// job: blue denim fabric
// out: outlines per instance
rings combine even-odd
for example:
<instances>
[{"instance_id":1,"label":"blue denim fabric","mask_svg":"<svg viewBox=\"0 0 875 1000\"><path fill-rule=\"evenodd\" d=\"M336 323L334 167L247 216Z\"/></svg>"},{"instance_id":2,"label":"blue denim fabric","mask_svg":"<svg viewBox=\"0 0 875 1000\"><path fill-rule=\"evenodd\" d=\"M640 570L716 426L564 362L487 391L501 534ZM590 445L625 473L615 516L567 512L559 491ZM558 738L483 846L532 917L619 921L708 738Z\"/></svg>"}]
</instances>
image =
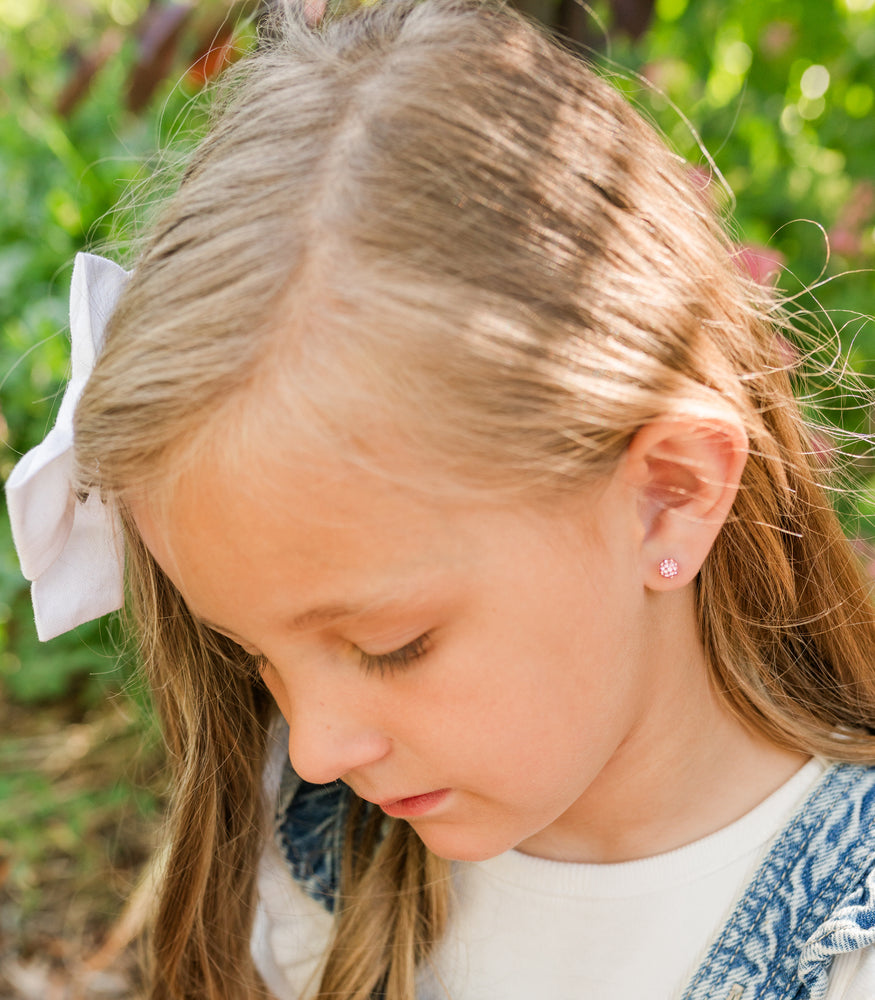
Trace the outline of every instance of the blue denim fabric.
<instances>
[{"instance_id":1,"label":"blue denim fabric","mask_svg":"<svg viewBox=\"0 0 875 1000\"><path fill-rule=\"evenodd\" d=\"M275 838L295 879L309 895L321 904L330 912L334 912L340 877L340 870L346 822L352 791L340 782L327 785L316 785L305 782L287 767L283 774L276 817Z\"/></svg>"},{"instance_id":2,"label":"blue denim fabric","mask_svg":"<svg viewBox=\"0 0 875 1000\"><path fill-rule=\"evenodd\" d=\"M875 944L875 768L837 764L828 769L773 844L685 992L682 1000L822 1000L826 996L830 966L835 956ZM345 785L311 786L287 770L281 790L276 829L277 840L293 875L309 895L332 912L338 887L339 868L346 818L352 793Z\"/></svg>"},{"instance_id":3,"label":"blue denim fabric","mask_svg":"<svg viewBox=\"0 0 875 1000\"><path fill-rule=\"evenodd\" d=\"M821 1000L826 995L830 965L834 956L875 943L875 769L850 765L834 765L830 767L774 843L686 991L682 1000Z\"/></svg>"}]
</instances>

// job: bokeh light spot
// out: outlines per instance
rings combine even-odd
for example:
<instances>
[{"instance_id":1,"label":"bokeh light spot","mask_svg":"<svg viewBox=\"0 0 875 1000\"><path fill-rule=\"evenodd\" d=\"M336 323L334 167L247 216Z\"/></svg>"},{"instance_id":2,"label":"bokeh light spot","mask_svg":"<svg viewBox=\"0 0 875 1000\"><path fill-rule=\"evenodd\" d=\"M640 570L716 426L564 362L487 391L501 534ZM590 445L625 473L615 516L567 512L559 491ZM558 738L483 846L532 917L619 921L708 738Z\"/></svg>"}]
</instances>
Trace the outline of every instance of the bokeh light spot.
<instances>
[{"instance_id":1,"label":"bokeh light spot","mask_svg":"<svg viewBox=\"0 0 875 1000\"><path fill-rule=\"evenodd\" d=\"M809 100L814 101L823 97L830 85L830 74L825 66L818 64L813 64L806 69L802 76L800 83L803 97Z\"/></svg>"}]
</instances>

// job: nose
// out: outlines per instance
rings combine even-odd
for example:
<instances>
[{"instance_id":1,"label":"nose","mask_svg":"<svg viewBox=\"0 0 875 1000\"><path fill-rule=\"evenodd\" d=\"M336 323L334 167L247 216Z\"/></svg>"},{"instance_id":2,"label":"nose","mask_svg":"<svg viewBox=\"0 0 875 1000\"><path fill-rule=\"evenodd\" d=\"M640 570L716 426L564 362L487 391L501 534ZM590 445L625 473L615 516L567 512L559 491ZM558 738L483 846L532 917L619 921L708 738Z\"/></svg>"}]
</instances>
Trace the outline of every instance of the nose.
<instances>
[{"instance_id":1,"label":"nose","mask_svg":"<svg viewBox=\"0 0 875 1000\"><path fill-rule=\"evenodd\" d=\"M355 714L334 709L326 701L308 699L301 701L296 699L288 712L289 734L289 757L295 772L306 781L315 784L328 784L378 761L388 754L391 746L390 740L377 729Z\"/></svg>"}]
</instances>

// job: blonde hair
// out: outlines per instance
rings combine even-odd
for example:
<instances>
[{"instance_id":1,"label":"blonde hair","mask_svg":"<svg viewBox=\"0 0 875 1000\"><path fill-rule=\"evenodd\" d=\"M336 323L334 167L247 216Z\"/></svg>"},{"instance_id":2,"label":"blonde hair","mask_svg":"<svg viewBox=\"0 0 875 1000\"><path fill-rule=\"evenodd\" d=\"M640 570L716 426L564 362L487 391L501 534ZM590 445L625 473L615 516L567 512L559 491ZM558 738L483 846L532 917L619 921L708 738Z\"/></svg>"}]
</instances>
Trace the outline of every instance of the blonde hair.
<instances>
[{"instance_id":1,"label":"blonde hair","mask_svg":"<svg viewBox=\"0 0 875 1000\"><path fill-rule=\"evenodd\" d=\"M266 30L259 52L235 71L212 124L137 263L75 417L80 486L122 498L132 486L165 481L196 446L222 457L267 428L252 400L265 383L283 388L283 414L296 433L379 468L360 425L373 414L385 415L410 447L434 459L437 480L464 488L539 498L574 489L611 469L636 431L683 401L716 399L735 408L752 446L737 502L697 580L699 622L715 687L737 714L776 743L843 760L875 760L875 632L866 586L818 480L808 436L780 356L781 315L767 294L740 274L728 243L678 161L612 87L505 7L487 0L387 0L310 31L293 11ZM257 664L235 644L197 623L128 523L131 597L176 776L168 865L155 924L152 998L246 1000L265 995L249 956L255 869L266 831L260 784L271 703L255 676ZM318 996L406 998L447 917L447 866L428 852L406 824L354 818L365 833L346 857L337 925ZM218 435L218 421L234 407L236 431Z\"/></svg>"}]
</instances>

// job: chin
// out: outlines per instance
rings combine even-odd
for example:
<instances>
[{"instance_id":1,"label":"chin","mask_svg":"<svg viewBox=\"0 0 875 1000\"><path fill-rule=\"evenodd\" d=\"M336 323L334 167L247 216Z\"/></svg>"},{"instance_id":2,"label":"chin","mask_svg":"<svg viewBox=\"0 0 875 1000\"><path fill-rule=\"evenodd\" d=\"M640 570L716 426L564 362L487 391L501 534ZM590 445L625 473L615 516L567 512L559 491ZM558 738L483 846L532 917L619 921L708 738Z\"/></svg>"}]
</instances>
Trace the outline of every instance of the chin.
<instances>
[{"instance_id":1,"label":"chin","mask_svg":"<svg viewBox=\"0 0 875 1000\"><path fill-rule=\"evenodd\" d=\"M457 826L417 824L413 827L430 852L449 861L472 862L484 861L504 853L516 846L519 841L506 839L480 831Z\"/></svg>"}]
</instances>

